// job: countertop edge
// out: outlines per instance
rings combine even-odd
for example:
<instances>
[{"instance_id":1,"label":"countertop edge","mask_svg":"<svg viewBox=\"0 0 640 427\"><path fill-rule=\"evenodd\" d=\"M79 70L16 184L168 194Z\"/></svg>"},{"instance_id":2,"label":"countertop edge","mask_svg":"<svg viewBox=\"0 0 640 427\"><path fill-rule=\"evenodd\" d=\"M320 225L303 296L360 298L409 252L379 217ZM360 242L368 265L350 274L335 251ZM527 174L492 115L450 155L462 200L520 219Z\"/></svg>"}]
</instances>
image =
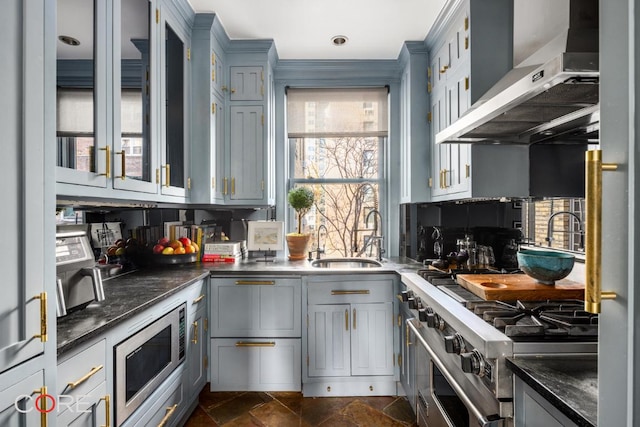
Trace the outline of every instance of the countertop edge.
<instances>
[{"instance_id":1,"label":"countertop edge","mask_svg":"<svg viewBox=\"0 0 640 427\"><path fill-rule=\"evenodd\" d=\"M593 414L594 420L588 419L586 415L577 410L569 404L557 393L552 390L546 385L542 376L538 375L533 371L527 369L519 364L519 362L526 362L527 358L506 358L507 366L517 376L522 379L525 383L531 387L545 399L549 401L553 406L579 426L584 427L597 427L597 413ZM540 359L544 360L545 356Z\"/></svg>"}]
</instances>

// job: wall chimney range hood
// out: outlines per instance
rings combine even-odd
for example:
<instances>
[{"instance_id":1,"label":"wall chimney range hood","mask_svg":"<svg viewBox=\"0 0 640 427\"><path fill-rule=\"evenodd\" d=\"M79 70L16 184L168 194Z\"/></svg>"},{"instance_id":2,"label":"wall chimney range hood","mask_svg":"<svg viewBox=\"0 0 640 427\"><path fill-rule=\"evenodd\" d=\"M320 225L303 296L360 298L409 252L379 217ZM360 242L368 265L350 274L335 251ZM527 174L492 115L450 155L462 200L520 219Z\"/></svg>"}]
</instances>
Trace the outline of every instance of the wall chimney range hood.
<instances>
[{"instance_id":1,"label":"wall chimney range hood","mask_svg":"<svg viewBox=\"0 0 640 427\"><path fill-rule=\"evenodd\" d=\"M598 0L569 0L569 19L564 30L548 43L510 71L490 89L463 115L455 122L436 134L436 143L508 143L527 144L558 141L567 142L597 142L599 135L599 109ZM517 31L517 20L514 24L514 31Z\"/></svg>"}]
</instances>

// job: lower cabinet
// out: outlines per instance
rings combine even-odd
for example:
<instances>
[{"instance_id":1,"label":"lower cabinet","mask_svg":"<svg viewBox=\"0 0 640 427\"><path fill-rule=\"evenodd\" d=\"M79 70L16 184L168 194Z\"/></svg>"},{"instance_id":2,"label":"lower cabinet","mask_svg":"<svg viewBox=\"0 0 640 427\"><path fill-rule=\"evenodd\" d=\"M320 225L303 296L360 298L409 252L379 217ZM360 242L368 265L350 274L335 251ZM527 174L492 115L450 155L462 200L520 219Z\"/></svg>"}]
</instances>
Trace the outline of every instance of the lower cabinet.
<instances>
[{"instance_id":1,"label":"lower cabinet","mask_svg":"<svg viewBox=\"0 0 640 427\"><path fill-rule=\"evenodd\" d=\"M300 277L250 276L218 277L212 275L210 298L211 339L210 354L210 386L212 391L301 391L301 307L302 306Z\"/></svg>"},{"instance_id":2,"label":"lower cabinet","mask_svg":"<svg viewBox=\"0 0 640 427\"><path fill-rule=\"evenodd\" d=\"M94 389L82 395L75 398L64 397L69 400L67 402L63 401L61 396L58 396L58 401L59 411L63 411L57 417L57 426L92 427L110 426L110 396L107 392L107 383L103 382ZM62 405L68 405L64 410L59 407Z\"/></svg>"},{"instance_id":3,"label":"lower cabinet","mask_svg":"<svg viewBox=\"0 0 640 427\"><path fill-rule=\"evenodd\" d=\"M0 374L0 426L35 426L46 425L47 421L42 415L41 412L35 409L35 403L39 400L42 393L47 393L46 389L42 388L44 384L44 371L40 369L29 375L26 371L26 366L23 365L10 371ZM26 362L27 366L30 362Z\"/></svg>"},{"instance_id":4,"label":"lower cabinet","mask_svg":"<svg viewBox=\"0 0 640 427\"><path fill-rule=\"evenodd\" d=\"M264 339L241 338L235 339L220 338L211 340L211 391L299 391L301 386L301 342L300 338Z\"/></svg>"},{"instance_id":5,"label":"lower cabinet","mask_svg":"<svg viewBox=\"0 0 640 427\"><path fill-rule=\"evenodd\" d=\"M573 422L531 387L518 377L514 375L514 421L516 426L539 427L571 427L578 425Z\"/></svg>"},{"instance_id":6,"label":"lower cabinet","mask_svg":"<svg viewBox=\"0 0 640 427\"><path fill-rule=\"evenodd\" d=\"M303 390L304 396L389 395L396 394L394 319L393 294L395 278L363 275L311 277L307 285L307 304L306 365L304 371Z\"/></svg>"},{"instance_id":7,"label":"lower cabinet","mask_svg":"<svg viewBox=\"0 0 640 427\"><path fill-rule=\"evenodd\" d=\"M189 402L185 400L182 376L184 372L180 367L169 376L162 386L162 391L152 394L139 409L132 416L127 419L123 425L124 427L141 426L157 427L158 426L168 427L177 426L181 420L179 415L183 409L183 406L187 406Z\"/></svg>"},{"instance_id":8,"label":"lower cabinet","mask_svg":"<svg viewBox=\"0 0 640 427\"><path fill-rule=\"evenodd\" d=\"M401 307L399 316L400 344L400 359L399 363L400 373L400 381L413 411L416 412L417 396L417 390L415 382L416 378L416 366L414 340L411 334L411 330L407 327L407 322L414 317L409 309L405 307Z\"/></svg>"}]
</instances>

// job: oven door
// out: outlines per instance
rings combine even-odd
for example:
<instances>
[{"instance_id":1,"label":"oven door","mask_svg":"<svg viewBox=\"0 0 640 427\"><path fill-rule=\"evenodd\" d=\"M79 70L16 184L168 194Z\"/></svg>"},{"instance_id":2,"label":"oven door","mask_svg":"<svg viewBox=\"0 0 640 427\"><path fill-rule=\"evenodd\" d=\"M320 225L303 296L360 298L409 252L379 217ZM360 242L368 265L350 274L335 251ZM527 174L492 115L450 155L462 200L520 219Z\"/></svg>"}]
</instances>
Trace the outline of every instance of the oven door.
<instances>
[{"instance_id":1,"label":"oven door","mask_svg":"<svg viewBox=\"0 0 640 427\"><path fill-rule=\"evenodd\" d=\"M419 427L468 427L472 426L493 427L505 427L509 425L509 421L499 417L494 409L498 404L497 399L493 402L486 400L486 395L481 399L471 398L469 393L464 390L466 386L462 380L457 380L450 372L454 367L445 365L435 353L410 319L407 325L412 334L410 338L416 342L416 376L417 398L417 415ZM488 389L485 394L492 394ZM466 375L458 368L462 375ZM470 394L478 394L474 392Z\"/></svg>"},{"instance_id":2,"label":"oven door","mask_svg":"<svg viewBox=\"0 0 640 427\"><path fill-rule=\"evenodd\" d=\"M183 361L185 354L185 325L186 305L184 304L162 317L114 347L115 381L115 411L116 425L120 426L173 371Z\"/></svg>"}]
</instances>

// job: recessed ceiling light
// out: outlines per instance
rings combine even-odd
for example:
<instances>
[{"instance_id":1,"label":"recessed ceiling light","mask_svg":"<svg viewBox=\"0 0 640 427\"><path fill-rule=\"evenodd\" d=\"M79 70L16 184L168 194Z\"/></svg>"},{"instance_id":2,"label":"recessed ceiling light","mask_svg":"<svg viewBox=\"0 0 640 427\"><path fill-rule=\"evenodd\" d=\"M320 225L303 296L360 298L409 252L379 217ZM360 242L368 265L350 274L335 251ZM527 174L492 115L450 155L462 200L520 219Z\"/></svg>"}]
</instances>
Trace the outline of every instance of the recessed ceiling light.
<instances>
[{"instance_id":1,"label":"recessed ceiling light","mask_svg":"<svg viewBox=\"0 0 640 427\"><path fill-rule=\"evenodd\" d=\"M341 46L347 43L348 39L346 36L342 35L337 35L331 38L332 43L336 46Z\"/></svg>"},{"instance_id":2,"label":"recessed ceiling light","mask_svg":"<svg viewBox=\"0 0 640 427\"><path fill-rule=\"evenodd\" d=\"M68 45L72 46L76 46L80 45L80 41L70 36L60 35L58 38L60 41Z\"/></svg>"}]
</instances>

